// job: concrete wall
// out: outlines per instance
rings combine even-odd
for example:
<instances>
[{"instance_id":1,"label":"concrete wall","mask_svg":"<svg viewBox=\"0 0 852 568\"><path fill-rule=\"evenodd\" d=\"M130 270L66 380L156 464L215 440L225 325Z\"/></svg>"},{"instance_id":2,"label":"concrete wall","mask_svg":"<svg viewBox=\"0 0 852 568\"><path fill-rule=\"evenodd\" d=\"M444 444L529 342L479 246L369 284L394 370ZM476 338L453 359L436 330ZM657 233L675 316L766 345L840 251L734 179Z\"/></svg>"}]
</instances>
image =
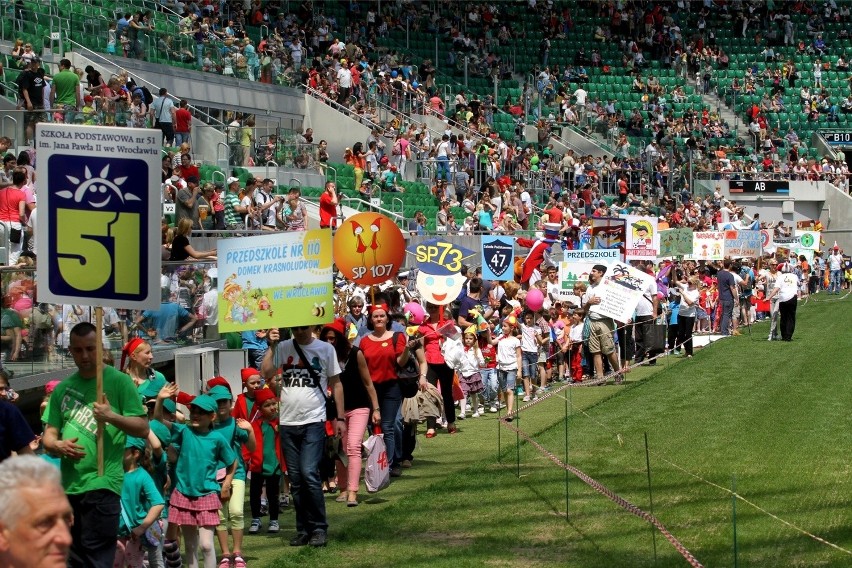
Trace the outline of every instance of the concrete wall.
<instances>
[{"instance_id":1,"label":"concrete wall","mask_svg":"<svg viewBox=\"0 0 852 568\"><path fill-rule=\"evenodd\" d=\"M321 101L309 95L303 95L305 112L304 124L305 128L313 128L315 142L325 139L328 143L328 151L331 162L342 162L345 147L351 148L356 142L361 141L366 147L366 141L371 131L368 127L325 104ZM386 141L388 155L390 152L390 143Z\"/></svg>"}]
</instances>

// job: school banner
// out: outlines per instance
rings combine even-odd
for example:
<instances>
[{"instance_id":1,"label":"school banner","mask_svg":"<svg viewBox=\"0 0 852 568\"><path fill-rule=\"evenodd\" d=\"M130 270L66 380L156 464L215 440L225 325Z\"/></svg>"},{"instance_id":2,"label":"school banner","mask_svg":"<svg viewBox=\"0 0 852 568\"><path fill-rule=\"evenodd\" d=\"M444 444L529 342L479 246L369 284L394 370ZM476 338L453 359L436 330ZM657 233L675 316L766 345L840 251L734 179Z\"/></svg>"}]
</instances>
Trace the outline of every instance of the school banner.
<instances>
[{"instance_id":1,"label":"school banner","mask_svg":"<svg viewBox=\"0 0 852 568\"><path fill-rule=\"evenodd\" d=\"M588 283L588 278L592 267L597 264L611 265L619 261L619 252L615 250L570 250L563 252L563 261L558 263L559 275L559 296L562 301L574 301L573 287L578 282Z\"/></svg>"},{"instance_id":2,"label":"school banner","mask_svg":"<svg viewBox=\"0 0 852 568\"><path fill-rule=\"evenodd\" d=\"M218 240L219 310L219 331L224 332L324 324L332 321L334 316L334 291L332 271L332 235L329 229L316 229L308 231L283 232L266 235Z\"/></svg>"},{"instance_id":3,"label":"school banner","mask_svg":"<svg viewBox=\"0 0 852 568\"><path fill-rule=\"evenodd\" d=\"M693 251L689 258L693 260L721 260L725 257L723 253L724 247L724 231L708 231L704 232L693 232Z\"/></svg>"},{"instance_id":4,"label":"school banner","mask_svg":"<svg viewBox=\"0 0 852 568\"><path fill-rule=\"evenodd\" d=\"M607 217L593 217L591 221L590 238L589 248L595 250L619 250L620 260L625 261L626 227L626 220L621 218Z\"/></svg>"},{"instance_id":5,"label":"school banner","mask_svg":"<svg viewBox=\"0 0 852 568\"><path fill-rule=\"evenodd\" d=\"M514 277L514 238L509 236L483 236L481 239L481 254L482 276L483 280L503 281L512 280Z\"/></svg>"},{"instance_id":6,"label":"school banner","mask_svg":"<svg viewBox=\"0 0 852 568\"><path fill-rule=\"evenodd\" d=\"M751 258L760 256L762 252L762 248L763 236L760 231L746 230L728 230L723 232L725 240L724 247L724 254L732 258L740 258L744 257Z\"/></svg>"},{"instance_id":7,"label":"school banner","mask_svg":"<svg viewBox=\"0 0 852 568\"><path fill-rule=\"evenodd\" d=\"M691 255L693 251L693 230L686 228L677 228L659 231L660 237L660 248L659 257L678 257Z\"/></svg>"},{"instance_id":8,"label":"school banner","mask_svg":"<svg viewBox=\"0 0 852 568\"><path fill-rule=\"evenodd\" d=\"M161 140L158 132L150 129L118 128L49 123L37 124L39 221L37 225L39 302L88 305L135 309L158 309L160 305L161 248L160 243L161 206L160 199Z\"/></svg>"},{"instance_id":9,"label":"school banner","mask_svg":"<svg viewBox=\"0 0 852 568\"><path fill-rule=\"evenodd\" d=\"M627 227L626 234L626 245L625 252L626 260L649 260L656 261L660 247L660 235L657 226L658 219L654 217L627 215L626 220Z\"/></svg>"},{"instance_id":10,"label":"school banner","mask_svg":"<svg viewBox=\"0 0 852 568\"><path fill-rule=\"evenodd\" d=\"M794 248L805 249L813 251L817 251L820 250L821 244L821 232L811 231L796 230L795 235L798 240L798 242Z\"/></svg>"},{"instance_id":11,"label":"school banner","mask_svg":"<svg viewBox=\"0 0 852 568\"><path fill-rule=\"evenodd\" d=\"M650 283L654 282L654 277L629 265L619 262L609 267L598 290L601 301L600 305L594 306L589 310L612 318L620 322L626 322L632 318L637 305Z\"/></svg>"}]
</instances>

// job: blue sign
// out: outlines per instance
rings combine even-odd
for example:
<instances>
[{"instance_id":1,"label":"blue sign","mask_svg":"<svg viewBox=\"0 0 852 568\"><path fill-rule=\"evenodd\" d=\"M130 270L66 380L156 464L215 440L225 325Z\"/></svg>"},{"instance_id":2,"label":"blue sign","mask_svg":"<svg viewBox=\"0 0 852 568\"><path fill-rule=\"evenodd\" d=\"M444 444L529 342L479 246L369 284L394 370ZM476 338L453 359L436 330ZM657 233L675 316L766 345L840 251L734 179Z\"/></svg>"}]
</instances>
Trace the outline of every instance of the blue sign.
<instances>
[{"instance_id":1,"label":"blue sign","mask_svg":"<svg viewBox=\"0 0 852 568\"><path fill-rule=\"evenodd\" d=\"M37 135L39 151L38 174L40 189L39 207L46 222L37 224L40 252L45 261L39 263L39 301L133 308L157 308L160 303L159 276L160 271L159 228L161 215L159 165L160 146L157 133L150 130L42 123Z\"/></svg>"},{"instance_id":2,"label":"blue sign","mask_svg":"<svg viewBox=\"0 0 852 568\"><path fill-rule=\"evenodd\" d=\"M482 254L482 278L486 280L503 281L512 280L514 276L514 237L504 236L487 237L483 236L481 240Z\"/></svg>"}]
</instances>

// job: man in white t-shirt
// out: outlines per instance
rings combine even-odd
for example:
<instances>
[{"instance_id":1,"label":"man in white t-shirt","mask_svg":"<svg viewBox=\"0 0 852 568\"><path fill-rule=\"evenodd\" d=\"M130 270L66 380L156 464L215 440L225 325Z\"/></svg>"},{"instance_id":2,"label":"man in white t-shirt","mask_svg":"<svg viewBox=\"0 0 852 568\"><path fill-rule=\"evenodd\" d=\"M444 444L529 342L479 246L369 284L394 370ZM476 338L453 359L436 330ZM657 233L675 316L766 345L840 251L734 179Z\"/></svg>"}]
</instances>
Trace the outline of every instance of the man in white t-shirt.
<instances>
[{"instance_id":1,"label":"man in white t-shirt","mask_svg":"<svg viewBox=\"0 0 852 568\"><path fill-rule=\"evenodd\" d=\"M635 362L640 363L647 357L651 357L654 355L651 351L648 341L650 328L657 316L659 309L658 287L655 280L652 280L642 292L643 294L638 303L636 309L636 317L633 326L634 330L635 350ZM657 361L651 361L648 365L654 365Z\"/></svg>"},{"instance_id":2,"label":"man in white t-shirt","mask_svg":"<svg viewBox=\"0 0 852 568\"><path fill-rule=\"evenodd\" d=\"M777 295L780 315L780 332L782 341L791 341L794 332L796 315L798 290L800 285L799 277L795 273L791 271L789 264L785 264L780 268L785 271L776 278L774 286L767 299L771 302Z\"/></svg>"},{"instance_id":3,"label":"man in white t-shirt","mask_svg":"<svg viewBox=\"0 0 852 568\"><path fill-rule=\"evenodd\" d=\"M843 269L843 256L837 245L835 245L832 251L828 256L828 268L830 272L830 282L828 294L840 294L842 281Z\"/></svg>"},{"instance_id":4,"label":"man in white t-shirt","mask_svg":"<svg viewBox=\"0 0 852 568\"><path fill-rule=\"evenodd\" d=\"M607 266L598 264L593 266L589 276L589 285L582 299L582 308L589 319L590 331L587 347L593 356L594 364L595 380L603 380L603 356L607 357L614 371L620 371L620 364L613 338L613 332L615 328L614 320L600 313L599 308L601 301L599 286L607 270ZM619 372L615 383L620 384L623 378Z\"/></svg>"},{"instance_id":5,"label":"man in white t-shirt","mask_svg":"<svg viewBox=\"0 0 852 568\"><path fill-rule=\"evenodd\" d=\"M309 326L292 327L293 339L279 343L280 336L278 328L269 329L268 336L269 346L260 368L263 375L280 397L280 441L283 456L287 464L296 515L296 535L290 542L290 546L326 546L328 525L319 467L325 449L326 393L331 387L338 417L334 422L337 438L344 438L346 433L343 389L339 379L341 370L332 344L314 339ZM283 371L280 383L272 380L280 366Z\"/></svg>"}]
</instances>

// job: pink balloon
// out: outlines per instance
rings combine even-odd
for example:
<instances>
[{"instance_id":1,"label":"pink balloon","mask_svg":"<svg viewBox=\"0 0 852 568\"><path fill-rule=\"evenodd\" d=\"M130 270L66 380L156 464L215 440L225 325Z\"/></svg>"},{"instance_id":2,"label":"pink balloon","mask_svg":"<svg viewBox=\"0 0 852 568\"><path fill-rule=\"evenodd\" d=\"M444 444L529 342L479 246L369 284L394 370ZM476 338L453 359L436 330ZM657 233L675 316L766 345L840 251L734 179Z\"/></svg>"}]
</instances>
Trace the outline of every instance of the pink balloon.
<instances>
[{"instance_id":1,"label":"pink balloon","mask_svg":"<svg viewBox=\"0 0 852 568\"><path fill-rule=\"evenodd\" d=\"M527 293L525 302L528 308L533 311L537 311L541 309L543 305L544 301L544 297L542 292L537 288L531 288Z\"/></svg>"},{"instance_id":2,"label":"pink balloon","mask_svg":"<svg viewBox=\"0 0 852 568\"><path fill-rule=\"evenodd\" d=\"M410 323L418 325L422 324L426 318L426 313L421 304L414 302L409 302L403 306L404 312L410 314L409 319Z\"/></svg>"}]
</instances>

